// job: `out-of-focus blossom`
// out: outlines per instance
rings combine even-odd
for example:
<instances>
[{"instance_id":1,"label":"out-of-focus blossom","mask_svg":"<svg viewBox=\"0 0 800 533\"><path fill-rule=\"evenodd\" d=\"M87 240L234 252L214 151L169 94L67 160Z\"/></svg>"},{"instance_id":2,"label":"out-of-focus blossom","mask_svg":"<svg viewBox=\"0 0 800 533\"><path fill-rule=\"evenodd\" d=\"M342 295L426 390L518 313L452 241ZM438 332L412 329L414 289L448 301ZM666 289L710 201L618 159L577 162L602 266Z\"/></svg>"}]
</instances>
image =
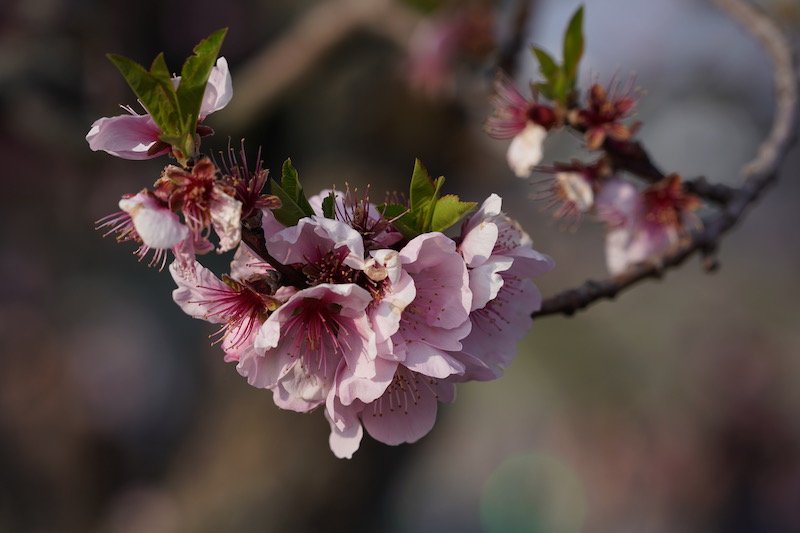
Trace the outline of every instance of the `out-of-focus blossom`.
<instances>
[{"instance_id":1,"label":"out-of-focus blossom","mask_svg":"<svg viewBox=\"0 0 800 533\"><path fill-rule=\"evenodd\" d=\"M138 115L131 107L123 107L129 114L112 117L103 117L94 122L86 137L90 147L93 151L101 150L120 158L137 160L153 158L170 152L170 146L160 140L161 132L149 114ZM227 62L224 57L220 57L211 72L201 105L199 121L204 120L206 116L225 107L232 98L232 84ZM180 76L172 79L176 87L180 84Z\"/></svg>"},{"instance_id":2,"label":"out-of-focus blossom","mask_svg":"<svg viewBox=\"0 0 800 533\"><path fill-rule=\"evenodd\" d=\"M549 168L540 167L536 170L553 176L541 182L541 189L534 195L535 199L545 201L547 209L552 210L553 217L558 220L571 219L576 223L586 214L591 212L595 205L595 197L604 180L608 179L611 171L610 165L604 157L589 165L576 161L568 164L558 163Z\"/></svg>"},{"instance_id":3,"label":"out-of-focus blossom","mask_svg":"<svg viewBox=\"0 0 800 533\"><path fill-rule=\"evenodd\" d=\"M575 111L571 114L570 121L572 125L585 131L585 141L588 148L592 150L600 149L606 139L623 142L630 140L639 125L625 125L621 121L628 118L636 103L635 97L630 96L630 89L620 91L612 90L613 93L622 93L609 95L605 88L598 84L593 84L588 91L588 103L586 107Z\"/></svg>"},{"instance_id":4,"label":"out-of-focus blossom","mask_svg":"<svg viewBox=\"0 0 800 533\"><path fill-rule=\"evenodd\" d=\"M552 107L538 103L535 99L528 100L519 92L510 78L500 74L495 83L495 93L491 100L494 110L493 115L486 121L486 131L490 136L500 139L512 139L507 154L507 160L510 167L518 177L524 178L529 176L535 166L541 162L543 154L543 143L549 130L557 121Z\"/></svg>"},{"instance_id":5,"label":"out-of-focus blossom","mask_svg":"<svg viewBox=\"0 0 800 533\"><path fill-rule=\"evenodd\" d=\"M606 239L606 258L609 271L616 276L636 264L656 259L677 245L687 232L687 227L699 224L699 219L691 212L699 206L698 198L684 192L680 178L676 175L671 175L640 193L634 185L621 179L611 180L603 186L597 200L598 216L608 224Z\"/></svg>"},{"instance_id":6,"label":"out-of-focus blossom","mask_svg":"<svg viewBox=\"0 0 800 533\"><path fill-rule=\"evenodd\" d=\"M453 94L456 87L456 73L460 63L483 60L495 46L493 33L494 17L490 9L479 5L449 13L443 13L422 19L417 25L410 38L408 49L408 79L411 87L431 97L436 97Z\"/></svg>"}]
</instances>

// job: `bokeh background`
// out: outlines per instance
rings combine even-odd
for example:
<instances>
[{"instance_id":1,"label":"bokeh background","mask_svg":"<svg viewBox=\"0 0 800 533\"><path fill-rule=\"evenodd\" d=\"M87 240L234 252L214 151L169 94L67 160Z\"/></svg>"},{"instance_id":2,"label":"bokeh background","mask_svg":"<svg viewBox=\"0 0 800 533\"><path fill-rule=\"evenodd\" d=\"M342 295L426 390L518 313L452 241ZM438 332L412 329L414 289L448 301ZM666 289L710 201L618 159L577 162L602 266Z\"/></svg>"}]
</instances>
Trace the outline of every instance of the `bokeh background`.
<instances>
[{"instance_id":1,"label":"bokeh background","mask_svg":"<svg viewBox=\"0 0 800 533\"><path fill-rule=\"evenodd\" d=\"M93 221L115 210L118 197L153 183L165 161L130 162L91 152L83 139L92 122L134 99L103 53L118 52L146 63L161 49L175 70L197 40L221 26L231 27L223 50L234 75L234 102L207 121L218 133L205 144L217 150L244 137L251 152L262 145L265 165L275 169L291 155L308 191L346 182L379 190L404 190L416 156L434 173L447 175L449 190L476 201L498 191L508 213L522 221L540 249L555 257L557 269L539 280L545 295L604 272L602 228L587 220L575 232L565 231L528 198L536 186L513 177L503 161L507 142L491 140L482 132L498 48L508 47L519 3L458 2L437 10L437 1L335 0L126 1L122 0L4 0L0 5L0 466L0 532L279 532L308 531L471 532L800 532L800 239L800 151L793 150L778 183L720 248L721 271L708 276L696 262L571 318L549 317L537 322L503 379L462 385L456 403L442 407L435 430L414 446L386 447L366 439L353 460L337 460L327 448L328 426L320 412L305 416L276 409L268 392L249 388L207 338L215 328L184 316L172 302L170 276L137 263L128 249L93 231ZM739 166L754 155L772 120L770 65L751 39L707 3L693 0L587 0L584 80L628 79L633 74L644 92L639 108L640 136L665 170L737 184ZM522 38L557 52L562 29L577 3L572 0L531 1ZM766 0L762 4L794 35L800 27L800 8L794 0ZM546 146L548 160L575 156L576 139L558 134ZM537 70L524 45L516 60L516 76L523 87ZM446 21L466 18L468 30L453 38Z\"/></svg>"}]
</instances>

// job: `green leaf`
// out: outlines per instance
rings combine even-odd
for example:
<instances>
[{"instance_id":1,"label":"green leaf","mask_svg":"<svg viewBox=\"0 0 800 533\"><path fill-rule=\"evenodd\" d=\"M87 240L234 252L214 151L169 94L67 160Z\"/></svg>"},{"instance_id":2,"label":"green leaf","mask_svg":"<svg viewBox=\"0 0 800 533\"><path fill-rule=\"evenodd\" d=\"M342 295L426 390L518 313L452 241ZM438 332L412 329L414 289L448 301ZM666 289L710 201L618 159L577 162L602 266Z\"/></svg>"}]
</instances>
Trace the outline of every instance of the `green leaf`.
<instances>
[{"instance_id":1,"label":"green leaf","mask_svg":"<svg viewBox=\"0 0 800 533\"><path fill-rule=\"evenodd\" d=\"M412 239L422 233L418 228L414 219L411 215L407 207L399 204L383 204L377 208L384 218L391 221L392 226L403 234L408 239Z\"/></svg>"},{"instance_id":2,"label":"green leaf","mask_svg":"<svg viewBox=\"0 0 800 533\"><path fill-rule=\"evenodd\" d=\"M284 163L282 169L281 183L271 182L271 193L278 197L281 201L281 207L272 211L278 221L287 226L295 226L300 219L315 214L303 192L296 169L292 165L291 160L287 159Z\"/></svg>"},{"instance_id":3,"label":"green leaf","mask_svg":"<svg viewBox=\"0 0 800 533\"><path fill-rule=\"evenodd\" d=\"M142 104L165 135L180 135L180 112L174 88L170 83L164 83L162 76L162 68L166 68L162 55L158 56L154 62L155 74L148 71L142 66L129 58L114 54L107 54L108 58L117 68Z\"/></svg>"},{"instance_id":4,"label":"green leaf","mask_svg":"<svg viewBox=\"0 0 800 533\"><path fill-rule=\"evenodd\" d=\"M539 63L539 69L544 78L548 81L552 82L555 77L558 73L560 69L553 57L544 50L535 46L531 47L532 52L538 61Z\"/></svg>"},{"instance_id":5,"label":"green leaf","mask_svg":"<svg viewBox=\"0 0 800 533\"><path fill-rule=\"evenodd\" d=\"M565 33L563 47L564 61L563 70L571 89L576 79L579 63L584 50L583 21L583 5L576 10L569 23Z\"/></svg>"},{"instance_id":6,"label":"green leaf","mask_svg":"<svg viewBox=\"0 0 800 533\"><path fill-rule=\"evenodd\" d=\"M415 221L415 227L422 233L430 231L430 226L433 215L433 210L441 188L445 181L444 177L440 177L435 180L433 180L427 170L418 158L417 158L412 176L410 191L410 215Z\"/></svg>"},{"instance_id":7,"label":"green leaf","mask_svg":"<svg viewBox=\"0 0 800 533\"><path fill-rule=\"evenodd\" d=\"M457 223L477 206L477 202L462 202L457 195L445 195L437 200L434 207L430 231L436 231L443 232Z\"/></svg>"},{"instance_id":8,"label":"green leaf","mask_svg":"<svg viewBox=\"0 0 800 533\"><path fill-rule=\"evenodd\" d=\"M330 219L335 219L335 201L336 197L334 192L330 192L323 200L322 204L323 216Z\"/></svg>"},{"instance_id":9,"label":"green leaf","mask_svg":"<svg viewBox=\"0 0 800 533\"><path fill-rule=\"evenodd\" d=\"M200 41L193 49L193 55L187 58L182 67L181 78L177 91L177 97L181 113L182 127L182 132L194 134L202 102L209 76L218 56L223 41L227 32L227 27L213 33L208 37Z\"/></svg>"},{"instance_id":10,"label":"green leaf","mask_svg":"<svg viewBox=\"0 0 800 533\"><path fill-rule=\"evenodd\" d=\"M425 203L430 201L433 197L435 192L435 186L427 170L420 160L416 158L410 188L410 202L412 213L422 208Z\"/></svg>"}]
</instances>

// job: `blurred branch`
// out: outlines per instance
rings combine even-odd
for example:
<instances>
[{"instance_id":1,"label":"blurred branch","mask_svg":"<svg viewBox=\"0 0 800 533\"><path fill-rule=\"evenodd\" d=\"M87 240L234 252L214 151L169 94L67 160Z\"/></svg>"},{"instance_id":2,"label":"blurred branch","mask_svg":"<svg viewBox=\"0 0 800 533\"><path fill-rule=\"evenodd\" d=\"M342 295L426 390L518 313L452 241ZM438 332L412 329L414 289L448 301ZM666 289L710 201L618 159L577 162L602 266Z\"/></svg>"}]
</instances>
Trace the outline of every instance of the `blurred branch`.
<instances>
[{"instance_id":1,"label":"blurred branch","mask_svg":"<svg viewBox=\"0 0 800 533\"><path fill-rule=\"evenodd\" d=\"M524 44L525 32L533 9L535 0L517 0L516 10L510 25L510 35L506 42L502 44L498 53L497 67L508 74L513 77L518 65L518 55Z\"/></svg>"},{"instance_id":2,"label":"blurred branch","mask_svg":"<svg viewBox=\"0 0 800 533\"><path fill-rule=\"evenodd\" d=\"M405 47L411 32L419 17L413 10L393 0L322 0L312 7L275 42L271 43L241 68L235 82L238 96L229 104L225 114L218 119L226 129L243 129L322 59L329 50L358 29L369 29Z\"/></svg>"},{"instance_id":3,"label":"blurred branch","mask_svg":"<svg viewBox=\"0 0 800 533\"><path fill-rule=\"evenodd\" d=\"M540 310L534 313L534 317L558 314L571 315L602 299L612 299L621 292L648 278L660 278L666 270L679 266L698 251L708 259L714 254L723 236L741 220L746 211L777 178L779 167L796 138L798 125L798 75L791 45L779 28L767 15L743 0L713 0L716 5L740 23L762 45L772 61L774 71L775 111L770 133L760 146L756 157L742 168L743 183L741 187L725 189L726 202L717 214L704 220L703 229L693 232L687 240L656 261L635 266L624 273L604 280L588 280L579 287L566 290L544 300ZM718 186L700 180L693 182L696 186L723 191ZM717 264L711 259L706 266L711 271Z\"/></svg>"}]
</instances>

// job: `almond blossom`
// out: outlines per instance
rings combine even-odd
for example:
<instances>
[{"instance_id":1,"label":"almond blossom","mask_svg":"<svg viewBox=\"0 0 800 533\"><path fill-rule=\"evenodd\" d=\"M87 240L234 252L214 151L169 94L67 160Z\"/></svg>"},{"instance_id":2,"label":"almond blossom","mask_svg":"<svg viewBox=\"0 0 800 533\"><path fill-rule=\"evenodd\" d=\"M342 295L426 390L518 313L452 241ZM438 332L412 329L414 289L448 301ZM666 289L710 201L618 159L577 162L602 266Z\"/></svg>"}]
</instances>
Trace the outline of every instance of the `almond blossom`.
<instances>
[{"instance_id":1,"label":"almond blossom","mask_svg":"<svg viewBox=\"0 0 800 533\"><path fill-rule=\"evenodd\" d=\"M122 106L129 114L112 117L103 117L93 123L85 139L93 151L101 150L120 158L136 160L149 159L169 153L171 147L160 140L161 131L149 114L139 114L130 107ZM224 57L220 57L212 69L206 87L199 114L199 122L203 121L208 115L225 107L232 98L232 84L227 62ZM174 86L179 86L180 77L176 77L172 79Z\"/></svg>"}]
</instances>

